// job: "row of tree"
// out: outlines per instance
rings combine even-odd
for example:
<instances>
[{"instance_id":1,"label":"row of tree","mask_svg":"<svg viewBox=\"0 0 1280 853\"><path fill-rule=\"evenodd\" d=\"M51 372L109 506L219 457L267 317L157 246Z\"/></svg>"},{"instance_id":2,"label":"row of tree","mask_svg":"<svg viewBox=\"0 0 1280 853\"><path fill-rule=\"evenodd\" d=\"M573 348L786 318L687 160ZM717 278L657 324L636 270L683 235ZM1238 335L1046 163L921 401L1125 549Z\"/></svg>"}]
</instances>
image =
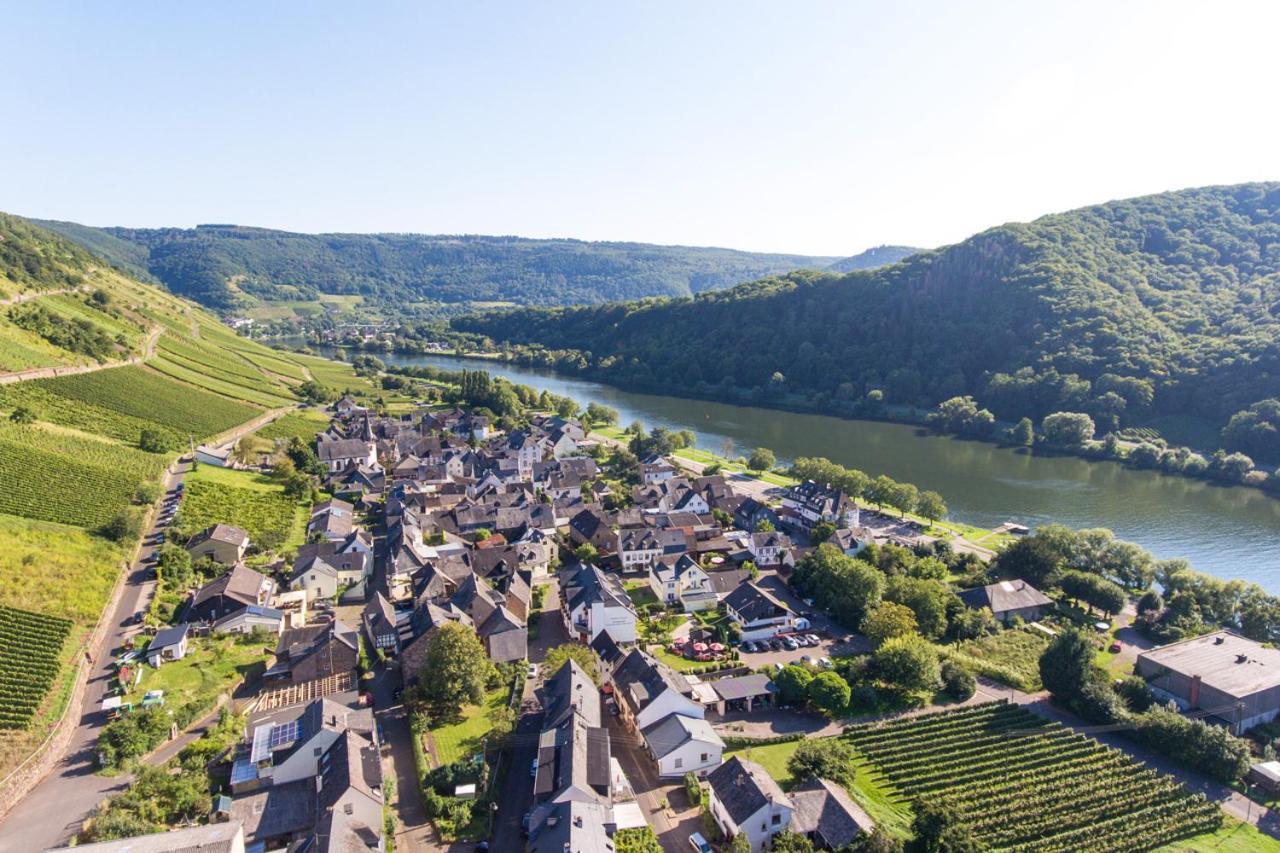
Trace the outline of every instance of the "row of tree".
<instances>
[{"instance_id":1,"label":"row of tree","mask_svg":"<svg viewBox=\"0 0 1280 853\"><path fill-rule=\"evenodd\" d=\"M920 491L914 484L898 482L883 474L874 478L857 469L847 468L825 458L798 457L792 464L790 472L796 478L830 485L839 489L852 499L861 499L880 506L895 509L904 515L913 512L932 522L945 518L947 511L946 503L939 493L929 490Z\"/></svg>"}]
</instances>

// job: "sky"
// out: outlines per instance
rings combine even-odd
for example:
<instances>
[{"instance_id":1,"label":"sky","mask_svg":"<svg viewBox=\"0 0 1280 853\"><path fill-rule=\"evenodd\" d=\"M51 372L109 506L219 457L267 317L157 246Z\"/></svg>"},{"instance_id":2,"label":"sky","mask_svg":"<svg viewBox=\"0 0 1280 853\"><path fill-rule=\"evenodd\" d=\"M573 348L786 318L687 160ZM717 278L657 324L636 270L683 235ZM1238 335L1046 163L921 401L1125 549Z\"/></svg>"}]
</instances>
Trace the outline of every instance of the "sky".
<instances>
[{"instance_id":1,"label":"sky","mask_svg":"<svg viewBox=\"0 0 1280 853\"><path fill-rule=\"evenodd\" d=\"M161 226L232 223L306 231L469 233L639 241L843 256L883 243L930 247L954 242L987 227L1108 200L1193 186L1280 179L1279 2L840 2L454 3L342 2L94 3L45 1L10 5L0 29L0 116L0 210L98 225Z\"/></svg>"}]
</instances>

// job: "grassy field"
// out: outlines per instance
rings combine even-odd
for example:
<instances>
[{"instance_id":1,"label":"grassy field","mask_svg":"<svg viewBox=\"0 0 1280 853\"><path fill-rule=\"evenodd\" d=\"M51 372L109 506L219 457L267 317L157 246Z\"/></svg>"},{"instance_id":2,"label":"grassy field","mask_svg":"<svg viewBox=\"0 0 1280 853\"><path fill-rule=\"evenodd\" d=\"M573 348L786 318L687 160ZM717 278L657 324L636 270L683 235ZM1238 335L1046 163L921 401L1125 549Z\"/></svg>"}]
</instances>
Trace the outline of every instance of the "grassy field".
<instances>
[{"instance_id":1,"label":"grassy field","mask_svg":"<svg viewBox=\"0 0 1280 853\"><path fill-rule=\"evenodd\" d=\"M943 647L944 654L977 673L1029 692L1040 691L1039 658L1049 643L1049 638L1039 632L1025 628L1003 630L996 634L950 646Z\"/></svg>"},{"instance_id":2,"label":"grassy field","mask_svg":"<svg viewBox=\"0 0 1280 853\"><path fill-rule=\"evenodd\" d=\"M306 505L285 495L282 486L263 474L225 469L202 465L188 477L186 489L175 523L181 537L191 535L212 524L223 523L243 528L249 533L251 544L263 545L274 550L295 547L304 541L308 514Z\"/></svg>"},{"instance_id":3,"label":"grassy field","mask_svg":"<svg viewBox=\"0 0 1280 853\"><path fill-rule=\"evenodd\" d=\"M1255 826L1227 817L1222 827L1215 832L1204 834L1170 844L1157 849L1163 853L1275 853L1280 850L1280 842L1258 830Z\"/></svg>"},{"instance_id":4,"label":"grassy field","mask_svg":"<svg viewBox=\"0 0 1280 853\"><path fill-rule=\"evenodd\" d=\"M126 548L71 526L0 515L0 594L0 604L31 610L71 619L82 625L91 625L97 620L126 557Z\"/></svg>"},{"instance_id":5,"label":"grassy field","mask_svg":"<svg viewBox=\"0 0 1280 853\"><path fill-rule=\"evenodd\" d=\"M857 753L854 765L855 780L852 788L847 791L855 801L864 808L872 819L887 832L901 838L909 837L912 812L908 801L861 753ZM725 760L735 755L758 762L786 791L796 783L785 765L801 742L784 743L737 749L725 753Z\"/></svg>"},{"instance_id":6,"label":"grassy field","mask_svg":"<svg viewBox=\"0 0 1280 853\"><path fill-rule=\"evenodd\" d=\"M640 607L659 602L647 580L626 580L623 585L629 597L637 607Z\"/></svg>"},{"instance_id":7,"label":"grassy field","mask_svg":"<svg viewBox=\"0 0 1280 853\"><path fill-rule=\"evenodd\" d=\"M458 722L433 728L430 733L435 745L435 753L442 766L468 758L480 751L482 738L492 729L491 715L502 711L508 701L509 691L505 686L490 692L487 696L484 705L464 706L462 719Z\"/></svg>"},{"instance_id":8,"label":"grassy field","mask_svg":"<svg viewBox=\"0 0 1280 853\"><path fill-rule=\"evenodd\" d=\"M223 635L189 640L188 655L181 660L163 663L158 669L143 664L141 681L130 689L125 701L139 704L148 690L164 690L166 707L175 712L185 707L198 716L213 708L219 694L230 690L251 674L260 674L265 667L264 642L249 635ZM265 645L271 645L272 636Z\"/></svg>"},{"instance_id":9,"label":"grassy field","mask_svg":"<svg viewBox=\"0 0 1280 853\"><path fill-rule=\"evenodd\" d=\"M318 409L305 409L286 414L259 429L255 434L265 439L290 438L297 437L309 443L314 442L316 435L325 429L329 421L329 417Z\"/></svg>"}]
</instances>

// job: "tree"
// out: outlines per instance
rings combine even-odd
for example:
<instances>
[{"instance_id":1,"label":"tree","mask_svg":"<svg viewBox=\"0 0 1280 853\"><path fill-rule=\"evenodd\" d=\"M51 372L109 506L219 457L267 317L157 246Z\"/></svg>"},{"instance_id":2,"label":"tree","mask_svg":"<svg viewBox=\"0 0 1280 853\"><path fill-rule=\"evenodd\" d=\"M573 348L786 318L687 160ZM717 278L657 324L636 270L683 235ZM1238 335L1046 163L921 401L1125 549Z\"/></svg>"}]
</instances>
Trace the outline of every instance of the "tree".
<instances>
[{"instance_id":1,"label":"tree","mask_svg":"<svg viewBox=\"0 0 1280 853\"><path fill-rule=\"evenodd\" d=\"M587 564L594 564L599 558L599 552L591 542L584 542L574 549L574 556L580 563Z\"/></svg>"},{"instance_id":2,"label":"tree","mask_svg":"<svg viewBox=\"0 0 1280 853\"><path fill-rule=\"evenodd\" d=\"M812 671L808 668L794 663L785 667L774 676L773 681L779 692L780 699L784 704L793 705L804 703L808 698L808 687L814 677Z\"/></svg>"},{"instance_id":3,"label":"tree","mask_svg":"<svg viewBox=\"0 0 1280 853\"><path fill-rule=\"evenodd\" d=\"M1160 593L1154 589L1148 589L1138 600L1136 606L1136 612L1140 616L1150 613L1159 613L1164 607L1164 600Z\"/></svg>"},{"instance_id":4,"label":"tree","mask_svg":"<svg viewBox=\"0 0 1280 853\"><path fill-rule=\"evenodd\" d=\"M587 407L586 412L586 419L590 421L593 425L613 425L618 423L619 418L619 414L617 410L608 406L594 402L590 402Z\"/></svg>"},{"instance_id":5,"label":"tree","mask_svg":"<svg viewBox=\"0 0 1280 853\"><path fill-rule=\"evenodd\" d=\"M916 505L916 513L933 523L941 519L947 515L948 510L944 500L937 491L927 490L920 493Z\"/></svg>"},{"instance_id":6,"label":"tree","mask_svg":"<svg viewBox=\"0 0 1280 853\"><path fill-rule=\"evenodd\" d=\"M941 663L940 674L944 691L951 697L963 702L973 696L976 691L976 679L973 674L961 666L948 659Z\"/></svg>"},{"instance_id":7,"label":"tree","mask_svg":"<svg viewBox=\"0 0 1280 853\"><path fill-rule=\"evenodd\" d=\"M662 847L652 827L643 826L619 830L612 838L613 848L617 853L662 853Z\"/></svg>"},{"instance_id":8,"label":"tree","mask_svg":"<svg viewBox=\"0 0 1280 853\"><path fill-rule=\"evenodd\" d=\"M912 577L908 575L891 575L885 587L884 598L906 606L912 610L920 634L929 639L937 639L945 633L947 628L947 614L956 597L945 582Z\"/></svg>"},{"instance_id":9,"label":"tree","mask_svg":"<svg viewBox=\"0 0 1280 853\"><path fill-rule=\"evenodd\" d=\"M974 841L968 828L951 807L933 799L921 799L915 802L915 815L911 826L915 837L913 849L925 853L976 853L984 848Z\"/></svg>"},{"instance_id":10,"label":"tree","mask_svg":"<svg viewBox=\"0 0 1280 853\"><path fill-rule=\"evenodd\" d=\"M798 563L792 577L792 585L801 595L812 598L821 607L830 611L836 620L847 627L855 629L861 626L868 610L879 602L884 589L885 581L883 573L865 561L847 556L829 542L811 551Z\"/></svg>"},{"instance_id":11,"label":"tree","mask_svg":"<svg viewBox=\"0 0 1280 853\"><path fill-rule=\"evenodd\" d=\"M1009 439L1012 444L1023 446L1031 446L1034 442L1034 426L1030 418L1026 417L1022 417L1010 431Z\"/></svg>"},{"instance_id":12,"label":"tree","mask_svg":"<svg viewBox=\"0 0 1280 853\"><path fill-rule=\"evenodd\" d=\"M572 660L578 664L596 684L599 684L600 678L596 657L589 647L578 643L566 643L549 649L540 668L546 677L550 677L557 673L567 661Z\"/></svg>"},{"instance_id":13,"label":"tree","mask_svg":"<svg viewBox=\"0 0 1280 853\"><path fill-rule=\"evenodd\" d=\"M886 503L890 506L899 510L903 517L914 509L918 500L918 490L915 485L907 483L895 483L888 493Z\"/></svg>"},{"instance_id":14,"label":"tree","mask_svg":"<svg viewBox=\"0 0 1280 853\"><path fill-rule=\"evenodd\" d=\"M761 533L775 532L775 528L768 518L761 518L754 526L754 532Z\"/></svg>"},{"instance_id":15,"label":"tree","mask_svg":"<svg viewBox=\"0 0 1280 853\"><path fill-rule=\"evenodd\" d=\"M433 630L426 647L422 671L425 677L420 678L415 688L416 694L436 715L445 718L453 718L459 714L463 705L482 703L486 694L486 686L493 672L493 667L478 636L473 629L456 622L447 622Z\"/></svg>"},{"instance_id":16,"label":"tree","mask_svg":"<svg viewBox=\"0 0 1280 853\"><path fill-rule=\"evenodd\" d=\"M752 853L752 845L749 836L743 832L739 832L730 840L728 849L729 853Z\"/></svg>"},{"instance_id":17,"label":"tree","mask_svg":"<svg viewBox=\"0 0 1280 853\"><path fill-rule=\"evenodd\" d=\"M832 737L825 737L805 740L801 742L787 762L787 768L793 779L800 783L813 779L828 779L848 788L853 784L855 754L849 745L841 739Z\"/></svg>"},{"instance_id":18,"label":"tree","mask_svg":"<svg viewBox=\"0 0 1280 853\"><path fill-rule=\"evenodd\" d=\"M810 681L807 689L809 701L818 709L822 711L830 717L837 717L847 710L851 695L850 685L836 673L831 671L822 671Z\"/></svg>"},{"instance_id":19,"label":"tree","mask_svg":"<svg viewBox=\"0 0 1280 853\"><path fill-rule=\"evenodd\" d=\"M1243 453L1270 461L1280 461L1280 399L1271 398L1254 403L1246 409L1233 414L1222 431L1221 438L1226 449Z\"/></svg>"},{"instance_id":20,"label":"tree","mask_svg":"<svg viewBox=\"0 0 1280 853\"><path fill-rule=\"evenodd\" d=\"M1048 444L1067 447L1081 445L1092 438L1097 428L1093 420L1088 414L1072 412L1056 412L1045 417L1041 425L1041 430Z\"/></svg>"},{"instance_id":21,"label":"tree","mask_svg":"<svg viewBox=\"0 0 1280 853\"><path fill-rule=\"evenodd\" d=\"M761 472L767 471L773 468L776 464L776 458L774 454L769 448L759 447L753 450L748 460L748 468L754 471Z\"/></svg>"},{"instance_id":22,"label":"tree","mask_svg":"<svg viewBox=\"0 0 1280 853\"><path fill-rule=\"evenodd\" d=\"M770 852L775 853L812 853L815 849L813 843L804 835L789 830L785 830L775 834L770 843Z\"/></svg>"},{"instance_id":23,"label":"tree","mask_svg":"<svg viewBox=\"0 0 1280 853\"><path fill-rule=\"evenodd\" d=\"M1052 584L1056 579L1062 556L1038 533L1036 536L1026 537L1017 540L1000 552L993 562L993 570L1002 577L1026 580L1034 586L1043 588Z\"/></svg>"},{"instance_id":24,"label":"tree","mask_svg":"<svg viewBox=\"0 0 1280 853\"><path fill-rule=\"evenodd\" d=\"M154 453L160 453L164 452L169 448L164 433L158 430L150 428L145 428L140 431L139 436L138 447L144 451Z\"/></svg>"},{"instance_id":25,"label":"tree","mask_svg":"<svg viewBox=\"0 0 1280 853\"><path fill-rule=\"evenodd\" d=\"M877 646L894 637L909 635L917 632L917 625L914 612L904 605L889 601L882 601L876 607L869 611L862 624L862 633Z\"/></svg>"},{"instance_id":26,"label":"tree","mask_svg":"<svg viewBox=\"0 0 1280 853\"><path fill-rule=\"evenodd\" d=\"M821 544L829 539L835 534L836 530L835 525L828 521L822 521L813 525L809 535L810 543L815 546Z\"/></svg>"},{"instance_id":27,"label":"tree","mask_svg":"<svg viewBox=\"0 0 1280 853\"><path fill-rule=\"evenodd\" d=\"M1093 675L1094 648L1091 638L1078 629L1065 629L1053 638L1039 659L1039 671L1042 682L1052 695L1063 700L1069 701L1075 698Z\"/></svg>"},{"instance_id":28,"label":"tree","mask_svg":"<svg viewBox=\"0 0 1280 853\"><path fill-rule=\"evenodd\" d=\"M903 693L913 693L935 690L938 684L939 670L937 651L929 642L918 636L908 636L889 638L872 654L870 667L878 679L891 688Z\"/></svg>"},{"instance_id":29,"label":"tree","mask_svg":"<svg viewBox=\"0 0 1280 853\"><path fill-rule=\"evenodd\" d=\"M13 409L10 415L10 421L17 424L24 425L33 423L36 419L36 414L32 409L26 406L20 405Z\"/></svg>"}]
</instances>

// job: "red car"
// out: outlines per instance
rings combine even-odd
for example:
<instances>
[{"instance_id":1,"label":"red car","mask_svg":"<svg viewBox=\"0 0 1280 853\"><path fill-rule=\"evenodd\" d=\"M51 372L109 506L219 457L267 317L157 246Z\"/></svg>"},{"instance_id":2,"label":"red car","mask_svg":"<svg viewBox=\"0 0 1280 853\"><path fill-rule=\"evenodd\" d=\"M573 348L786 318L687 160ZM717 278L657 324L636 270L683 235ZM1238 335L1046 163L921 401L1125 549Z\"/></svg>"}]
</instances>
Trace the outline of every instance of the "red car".
<instances>
[{"instance_id":1,"label":"red car","mask_svg":"<svg viewBox=\"0 0 1280 853\"><path fill-rule=\"evenodd\" d=\"M1119 653L1122 648L1121 643L1115 640L1109 647L1109 652L1114 653Z\"/></svg>"}]
</instances>

